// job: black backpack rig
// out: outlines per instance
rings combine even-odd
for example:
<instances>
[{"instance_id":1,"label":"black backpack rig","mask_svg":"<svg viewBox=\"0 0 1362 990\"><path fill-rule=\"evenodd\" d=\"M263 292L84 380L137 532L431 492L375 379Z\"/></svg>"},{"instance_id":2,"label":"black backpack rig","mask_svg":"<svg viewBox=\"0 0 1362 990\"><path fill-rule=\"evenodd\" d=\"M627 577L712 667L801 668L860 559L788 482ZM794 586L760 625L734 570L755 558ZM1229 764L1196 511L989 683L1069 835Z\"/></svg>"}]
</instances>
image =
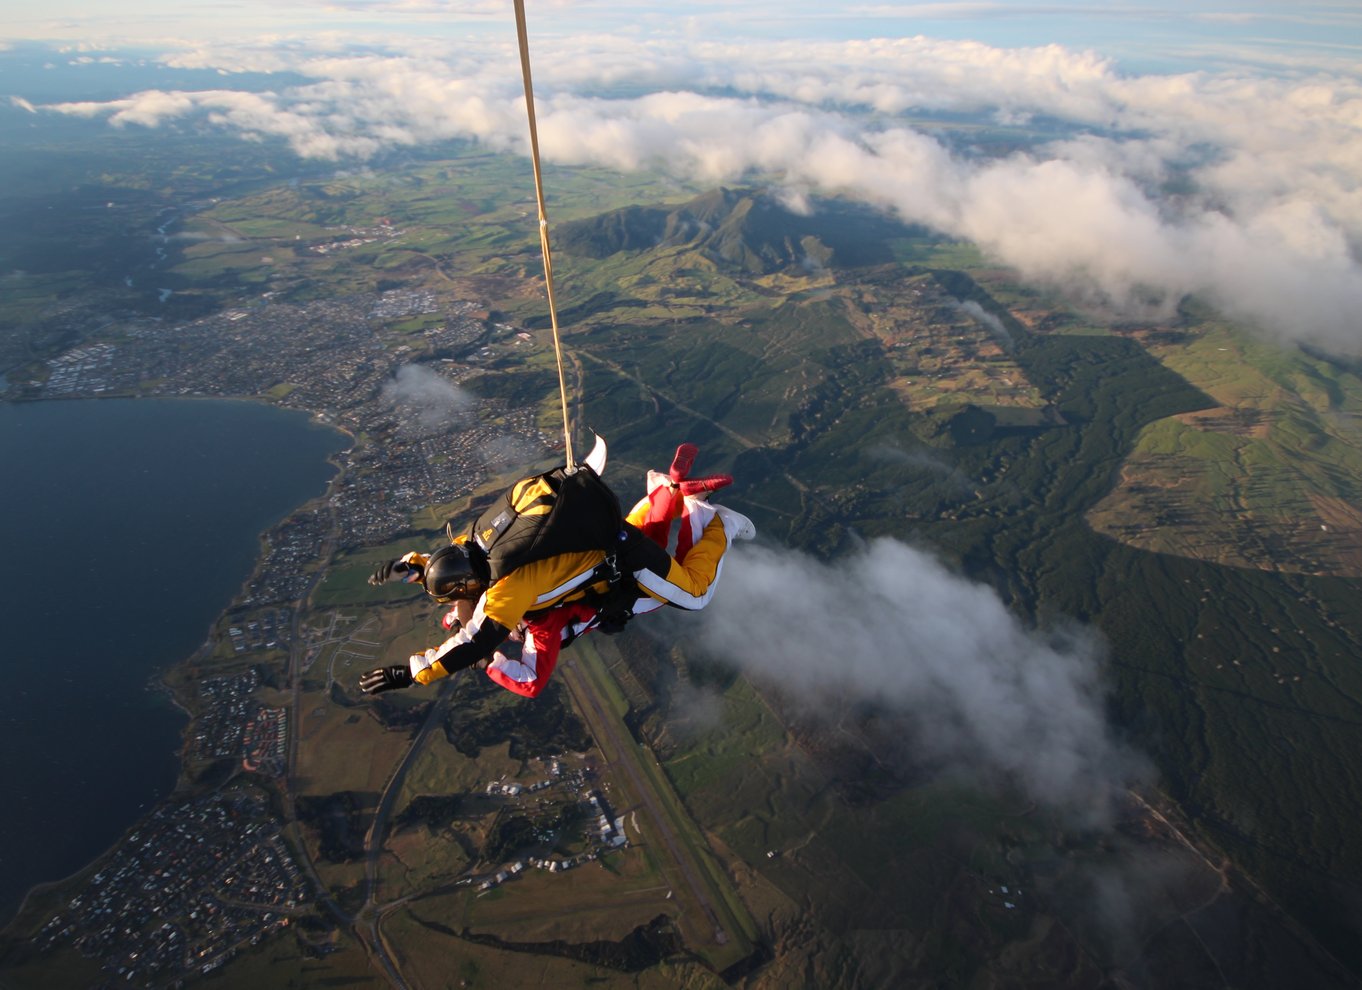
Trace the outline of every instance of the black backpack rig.
<instances>
[{"instance_id":1,"label":"black backpack rig","mask_svg":"<svg viewBox=\"0 0 1362 990\"><path fill-rule=\"evenodd\" d=\"M598 611L594 627L611 634L622 630L633 614L632 607L641 593L632 577L632 570L620 569L619 554L640 540L653 545L640 531L626 522L617 496L590 466L580 463L570 474L564 466L519 481L479 516L467 532L468 544L477 546L485 554L493 582L521 567L559 554L600 550L607 556L584 585L584 601ZM602 593L591 588L603 580L608 588Z\"/></svg>"}]
</instances>

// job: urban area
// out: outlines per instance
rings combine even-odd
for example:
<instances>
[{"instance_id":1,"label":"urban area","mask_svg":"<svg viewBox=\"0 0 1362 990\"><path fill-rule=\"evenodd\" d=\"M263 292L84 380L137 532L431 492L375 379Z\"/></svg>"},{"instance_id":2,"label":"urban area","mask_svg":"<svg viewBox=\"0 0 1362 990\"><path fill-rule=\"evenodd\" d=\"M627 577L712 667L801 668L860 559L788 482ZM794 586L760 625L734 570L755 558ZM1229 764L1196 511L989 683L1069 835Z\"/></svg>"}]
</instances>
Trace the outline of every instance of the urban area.
<instances>
[{"instance_id":1,"label":"urban area","mask_svg":"<svg viewBox=\"0 0 1362 990\"><path fill-rule=\"evenodd\" d=\"M266 293L253 303L180 324L141 318L105 328L99 339L72 347L49 362L46 382L29 388L29 398L76 398L120 395L258 397L312 414L318 421L370 442L356 443L335 456L339 470L325 499L301 508L264 534L260 562L233 605L219 643L207 642L203 656L226 655L240 661L222 674L199 678L184 754L188 764L230 766L248 772L202 798L164 803L137 825L43 929L32 947L41 953L72 945L124 985L172 984L193 974L213 972L240 950L314 913L316 893L305 865L297 863L280 831L280 819L257 782L267 777L283 785L288 769L289 708L261 704L262 665L240 666L263 653L288 651L296 634L297 606L311 589L331 551L381 542L410 527L413 513L427 505L453 502L504 469L508 448L520 459L543 457L551 443L535 426L534 413L497 398L473 400L465 383L493 373L500 357L527 344L529 336L465 302L439 302L430 290L404 289L303 304L284 303ZM598 847L617 848L625 844L622 821L608 820L601 796L582 791ZM495 887L525 868L527 860L517 859L468 876L467 882ZM544 785L580 786L582 778L556 765ZM536 859L532 865L557 873L586 859ZM384 329L419 316L426 325L395 337ZM522 785L504 785L499 797L514 803ZM328 951L327 939L316 938L316 952Z\"/></svg>"}]
</instances>

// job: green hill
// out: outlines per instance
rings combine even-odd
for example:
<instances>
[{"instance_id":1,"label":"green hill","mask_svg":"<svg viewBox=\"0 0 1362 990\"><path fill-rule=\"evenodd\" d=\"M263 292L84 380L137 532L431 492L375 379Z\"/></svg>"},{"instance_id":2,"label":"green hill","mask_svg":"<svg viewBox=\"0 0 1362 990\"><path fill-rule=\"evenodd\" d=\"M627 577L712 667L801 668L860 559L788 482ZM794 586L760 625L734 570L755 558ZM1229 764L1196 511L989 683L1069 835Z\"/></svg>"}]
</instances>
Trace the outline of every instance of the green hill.
<instances>
[{"instance_id":1,"label":"green hill","mask_svg":"<svg viewBox=\"0 0 1362 990\"><path fill-rule=\"evenodd\" d=\"M566 252L600 260L621 252L638 252L661 248L688 247L713 261L748 274L767 274L790 268L815 269L831 265L846 266L888 261L891 257L884 247L875 248L874 238L898 227L883 217L857 210L857 224L849 222L847 205L805 216L792 211L765 193L720 188L703 194L676 208L631 206L560 225L555 231L554 243Z\"/></svg>"},{"instance_id":2,"label":"green hill","mask_svg":"<svg viewBox=\"0 0 1362 990\"><path fill-rule=\"evenodd\" d=\"M650 291L695 297L722 281L723 303L674 314L602 305L571 338L592 376L585 418L612 440L612 455L643 464L665 438L685 437L702 444L708 469L732 470L739 480L730 496L775 541L831 555L875 534L925 540L1031 617L1066 616L1099 628L1110 644L1117 726L1154 760L1197 840L1247 872L1228 889L1263 889L1356 972L1362 971L1348 891L1330 878L1356 875L1362 859L1362 792L1350 761L1362 742L1362 673L1351 663L1362 618L1356 580L1255 570L1169 555L1097 533L1084 518L1110 495L1124 465L1149 445L1153 426L1204 414L1231 399L1195 369L1194 356L1209 348L1219 375L1240 359L1221 341L1196 342L1213 329L1185 315L1176 319L1178 352L1099 326L976 262L959 272L960 251L881 222L865 229L862 254L842 255L836 234L856 213L835 204L806 218L728 191L648 214L651 232L687 232L683 245L607 239L603 232L624 222L602 216L577 228L599 233L600 264L579 266L579 282L601 288L624 272L648 272ZM782 764L789 752L759 753L729 767L705 755L726 746L718 732L678 751L676 772L700 776L709 795L739 792L754 772L798 787ZM1251 897L1215 909L1247 920L1196 934L1241 949L1263 936L1294 931L1253 908ZM1009 421L981 391L950 391L994 367L1033 399ZM1312 433L1283 431L1273 454L1281 463L1312 464L1327 454L1334 471L1353 476L1352 458L1318 450ZM696 800L707 826L737 846L754 823L725 800ZM658 740L675 731L661 668L640 695ZM989 350L985 333L961 312L964 301L1001 320L1013 343ZM803 237L829 248L825 270L799 273L789 259ZM748 862L793 899L811 897L794 874L755 859ZM1229 446L1217 469L1242 474L1244 484L1273 484L1256 463L1236 464ZM1353 409L1362 384L1340 373L1338 409ZM1252 962L1228 952L1215 961L1252 984ZM900 780L881 791L883 802L910 801L919 788ZM836 907L812 898L814 918L832 928L844 922ZM827 850L812 871L841 875L850 867ZM916 263L857 266L891 248ZM903 905L932 896L892 886ZM761 828L779 831L779 821L756 815ZM1161 527L1177 505L1149 523Z\"/></svg>"}]
</instances>

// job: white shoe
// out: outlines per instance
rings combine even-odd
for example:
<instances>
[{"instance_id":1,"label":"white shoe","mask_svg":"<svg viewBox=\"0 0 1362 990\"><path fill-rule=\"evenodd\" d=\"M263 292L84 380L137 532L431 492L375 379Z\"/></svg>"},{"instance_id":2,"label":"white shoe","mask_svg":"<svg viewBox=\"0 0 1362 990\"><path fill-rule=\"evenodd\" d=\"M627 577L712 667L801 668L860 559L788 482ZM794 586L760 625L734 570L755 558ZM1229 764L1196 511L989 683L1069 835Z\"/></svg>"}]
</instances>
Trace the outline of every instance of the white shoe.
<instances>
[{"instance_id":1,"label":"white shoe","mask_svg":"<svg viewBox=\"0 0 1362 990\"><path fill-rule=\"evenodd\" d=\"M742 514L724 505L711 505L720 518L729 541L754 539L756 535L755 526L751 520Z\"/></svg>"}]
</instances>

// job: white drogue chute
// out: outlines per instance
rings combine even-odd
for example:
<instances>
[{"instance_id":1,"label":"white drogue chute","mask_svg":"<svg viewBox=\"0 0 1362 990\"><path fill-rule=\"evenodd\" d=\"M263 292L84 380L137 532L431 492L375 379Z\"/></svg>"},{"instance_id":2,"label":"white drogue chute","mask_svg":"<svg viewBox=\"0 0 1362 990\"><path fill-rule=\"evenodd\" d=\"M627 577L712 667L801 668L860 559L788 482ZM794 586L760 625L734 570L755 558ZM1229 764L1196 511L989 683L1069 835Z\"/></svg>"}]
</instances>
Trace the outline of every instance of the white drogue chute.
<instances>
[{"instance_id":1,"label":"white drogue chute","mask_svg":"<svg viewBox=\"0 0 1362 990\"><path fill-rule=\"evenodd\" d=\"M590 453L586 458L584 463L591 468L598 477L603 477L607 460L607 445L603 438L593 432L594 445Z\"/></svg>"}]
</instances>

